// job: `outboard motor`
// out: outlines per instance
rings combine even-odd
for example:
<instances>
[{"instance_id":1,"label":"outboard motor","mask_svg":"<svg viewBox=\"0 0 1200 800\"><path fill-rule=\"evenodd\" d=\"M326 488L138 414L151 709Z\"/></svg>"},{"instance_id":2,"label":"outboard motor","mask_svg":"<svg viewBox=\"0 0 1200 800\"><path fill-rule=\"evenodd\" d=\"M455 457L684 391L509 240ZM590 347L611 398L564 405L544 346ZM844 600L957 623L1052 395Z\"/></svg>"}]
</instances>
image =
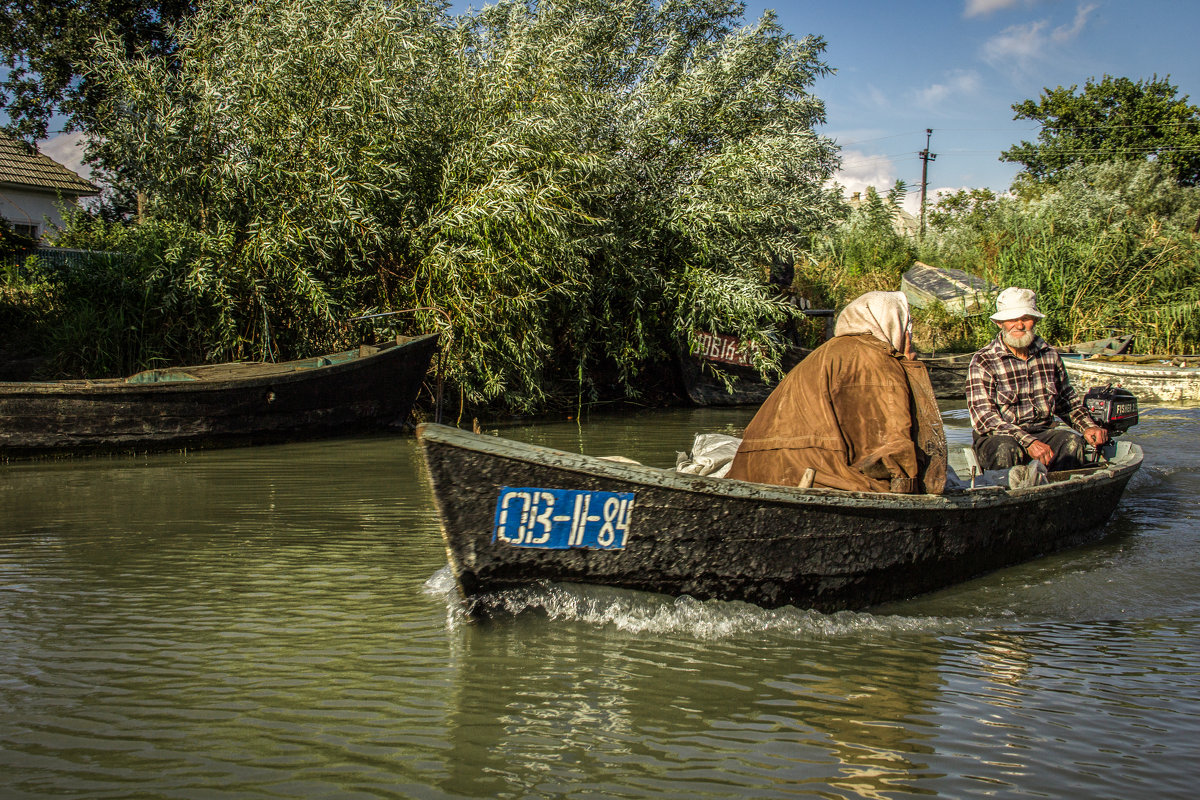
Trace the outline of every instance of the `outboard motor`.
<instances>
[{"instance_id":1,"label":"outboard motor","mask_svg":"<svg viewBox=\"0 0 1200 800\"><path fill-rule=\"evenodd\" d=\"M1084 396L1084 407L1088 414L1101 426L1109 431L1110 443L1098 449L1087 446L1087 450L1093 461L1098 460L1102 457L1111 458L1116 449L1111 437L1115 437L1125 432L1138 422L1138 404L1135 395L1125 389L1108 384L1104 387L1091 387Z\"/></svg>"}]
</instances>

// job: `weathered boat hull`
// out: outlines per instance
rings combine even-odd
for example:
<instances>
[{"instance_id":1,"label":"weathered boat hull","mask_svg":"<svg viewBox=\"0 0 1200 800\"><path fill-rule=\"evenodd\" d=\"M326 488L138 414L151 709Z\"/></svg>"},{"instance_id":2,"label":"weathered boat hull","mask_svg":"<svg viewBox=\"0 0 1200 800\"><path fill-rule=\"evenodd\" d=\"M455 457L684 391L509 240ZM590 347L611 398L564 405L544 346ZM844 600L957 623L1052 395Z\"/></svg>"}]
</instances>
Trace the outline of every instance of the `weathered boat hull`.
<instances>
[{"instance_id":1,"label":"weathered boat hull","mask_svg":"<svg viewBox=\"0 0 1200 800\"><path fill-rule=\"evenodd\" d=\"M128 379L0 383L0 458L12 458L244 445L320 437L396 426L406 422L437 345L436 334L326 356L276 364L236 363L148 371Z\"/></svg>"},{"instance_id":2,"label":"weathered boat hull","mask_svg":"<svg viewBox=\"0 0 1200 800\"><path fill-rule=\"evenodd\" d=\"M766 382L752 367L727 364L715 364L692 355L681 358L682 381L690 401L697 406L723 406L760 405L774 389L778 382ZM939 399L961 399L965 397L967 370L973 353L939 356L919 356L918 360L926 365L935 396ZM784 375L803 359L812 349L796 347L786 350L780 362ZM714 373L718 368L731 378L732 390Z\"/></svg>"},{"instance_id":3,"label":"weathered boat hull","mask_svg":"<svg viewBox=\"0 0 1200 800\"><path fill-rule=\"evenodd\" d=\"M1168 357L1164 357L1164 363L1129 363L1064 357L1064 363L1073 385L1083 391L1091 387L1111 384L1128 390L1142 402L1183 402L1200 401L1200 367L1194 359L1182 367L1171 365Z\"/></svg>"},{"instance_id":4,"label":"weathered boat hull","mask_svg":"<svg viewBox=\"0 0 1200 800\"><path fill-rule=\"evenodd\" d=\"M862 608L941 588L993 570L1096 539L1141 461L1141 449L1127 444L1125 457L1110 467L1053 484L1013 491L996 487L940 496L881 495L817 489L795 489L689 475L548 449L435 425L421 425L417 432L433 487L449 561L464 595L470 597L538 581L579 582L706 599L740 600L766 607L793 605L827 611ZM506 486L616 493L633 497L621 549L547 549L513 546L497 535L497 503Z\"/></svg>"},{"instance_id":5,"label":"weathered boat hull","mask_svg":"<svg viewBox=\"0 0 1200 800\"><path fill-rule=\"evenodd\" d=\"M968 368L974 353L963 353L942 356L919 356L918 360L926 366L936 399L965 399Z\"/></svg>"},{"instance_id":6,"label":"weathered boat hull","mask_svg":"<svg viewBox=\"0 0 1200 800\"><path fill-rule=\"evenodd\" d=\"M693 354L680 357L680 373L687 398L695 405L704 407L711 406L717 407L761 404L775 388L777 381L765 381L759 372L747 365L714 362ZM812 349L797 347L787 347L781 356L780 363L781 372L785 375L809 353ZM728 387L718 374L718 370L729 378L733 388Z\"/></svg>"},{"instance_id":7,"label":"weathered boat hull","mask_svg":"<svg viewBox=\"0 0 1200 800\"><path fill-rule=\"evenodd\" d=\"M943 355L920 355L917 359L926 365L937 399L965 399L969 365L975 353L972 352ZM1061 349L1062 352L1081 352L1085 353L1104 352L1119 353L1123 347L1127 347L1130 337L1119 337L1110 339L1098 340L1078 343Z\"/></svg>"}]
</instances>

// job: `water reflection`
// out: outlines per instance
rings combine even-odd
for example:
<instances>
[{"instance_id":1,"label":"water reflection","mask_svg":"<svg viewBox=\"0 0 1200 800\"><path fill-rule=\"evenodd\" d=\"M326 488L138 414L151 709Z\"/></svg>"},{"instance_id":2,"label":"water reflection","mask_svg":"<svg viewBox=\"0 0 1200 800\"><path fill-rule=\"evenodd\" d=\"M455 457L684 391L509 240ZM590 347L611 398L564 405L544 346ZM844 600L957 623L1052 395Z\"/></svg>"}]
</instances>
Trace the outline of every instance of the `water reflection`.
<instances>
[{"instance_id":1,"label":"water reflection","mask_svg":"<svg viewBox=\"0 0 1200 800\"><path fill-rule=\"evenodd\" d=\"M562 585L503 594L482 624L465 620L453 594L429 492L411 438L370 438L247 450L0 466L0 777L6 797L665 797L792 797L1190 796L1200 724L1200 578L1197 574L1200 409L1148 408L1130 437L1147 445L1147 466L1132 483L1104 541L870 613L829 615ZM623 454L665 467L700 431L738 432L753 410L725 408L506 426L504 433L594 454ZM951 438L967 436L964 414L946 409Z\"/></svg>"},{"instance_id":2,"label":"water reflection","mask_svg":"<svg viewBox=\"0 0 1200 800\"><path fill-rule=\"evenodd\" d=\"M452 650L459 718L451 726L453 746L447 763L459 766L441 786L451 795L503 797L554 796L572 786L587 785L597 796L721 796L733 784L750 796L791 796L801 788L841 796L880 796L889 791L916 789L930 749L922 743L933 734L924 723L939 693L938 664L944 647L934 635L882 633L834 636L795 637L772 630L753 636L695 637L681 633L647 635L533 614L456 627ZM692 603L694 617L726 613L753 618L765 612L715 603ZM494 709L494 720L481 719L480 708Z\"/></svg>"},{"instance_id":3,"label":"water reflection","mask_svg":"<svg viewBox=\"0 0 1200 800\"><path fill-rule=\"evenodd\" d=\"M612 591L568 601L548 589L539 601L526 596L522 613L452 627L451 665L455 676L456 717L451 726L450 773L440 786L451 795L512 797L549 796L583 784L600 796L719 797L733 784L748 796L891 797L914 794L951 797L1032 795L1064 796L1065 787L1092 786L1089 796L1128 796L1129 786L1154 785L1179 798L1190 779L1187 752L1200 728L1200 697L1192 655L1200 641L1196 617L1183 622L1033 623L1018 621L982 628L976 620L922 620L846 614L834 625L820 625L798 612L768 612L735 603L657 600Z\"/></svg>"}]
</instances>

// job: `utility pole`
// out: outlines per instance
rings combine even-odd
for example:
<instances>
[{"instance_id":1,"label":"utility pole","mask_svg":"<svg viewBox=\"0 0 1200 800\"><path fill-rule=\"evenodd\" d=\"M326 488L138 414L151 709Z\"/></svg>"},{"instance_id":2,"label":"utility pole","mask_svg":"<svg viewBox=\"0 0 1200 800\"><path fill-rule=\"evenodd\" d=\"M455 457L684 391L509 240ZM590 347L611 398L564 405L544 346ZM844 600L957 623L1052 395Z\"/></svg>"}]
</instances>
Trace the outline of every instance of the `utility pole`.
<instances>
[{"instance_id":1,"label":"utility pole","mask_svg":"<svg viewBox=\"0 0 1200 800\"><path fill-rule=\"evenodd\" d=\"M927 178L928 163L936 159L936 154L929 152L929 146L932 129L926 129L927 137L926 148L918 153L919 156L923 162L921 186L920 211L920 238L923 239L925 232L925 221Z\"/></svg>"}]
</instances>

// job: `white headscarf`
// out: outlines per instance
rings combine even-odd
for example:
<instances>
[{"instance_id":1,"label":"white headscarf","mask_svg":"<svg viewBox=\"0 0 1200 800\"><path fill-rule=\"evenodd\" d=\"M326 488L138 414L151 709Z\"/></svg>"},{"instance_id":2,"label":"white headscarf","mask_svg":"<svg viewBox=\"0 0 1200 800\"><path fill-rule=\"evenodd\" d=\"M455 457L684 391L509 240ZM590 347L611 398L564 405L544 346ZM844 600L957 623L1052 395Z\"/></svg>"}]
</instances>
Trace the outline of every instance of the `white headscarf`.
<instances>
[{"instance_id":1,"label":"white headscarf","mask_svg":"<svg viewBox=\"0 0 1200 800\"><path fill-rule=\"evenodd\" d=\"M834 336L869 333L892 346L895 351L903 353L905 333L910 329L911 321L907 299L902 292L875 291L866 293L851 302L838 316L834 332Z\"/></svg>"}]
</instances>

